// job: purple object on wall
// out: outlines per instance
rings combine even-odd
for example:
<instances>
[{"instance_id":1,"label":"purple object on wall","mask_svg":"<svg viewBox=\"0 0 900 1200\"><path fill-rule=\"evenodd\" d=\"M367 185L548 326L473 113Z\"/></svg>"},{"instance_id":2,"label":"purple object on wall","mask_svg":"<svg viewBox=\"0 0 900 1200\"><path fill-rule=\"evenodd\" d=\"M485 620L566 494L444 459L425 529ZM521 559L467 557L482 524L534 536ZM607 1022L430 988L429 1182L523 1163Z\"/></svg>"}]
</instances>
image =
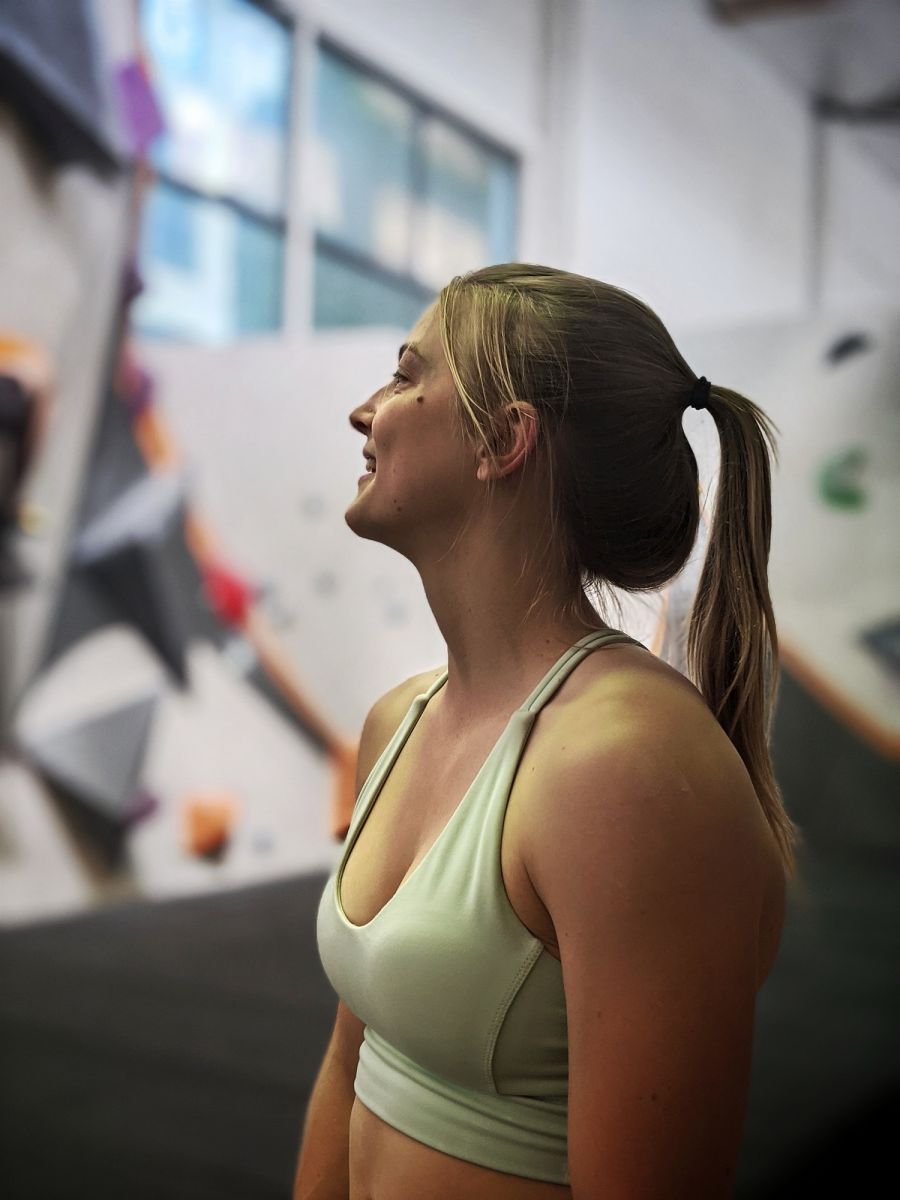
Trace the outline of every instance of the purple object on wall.
<instances>
[{"instance_id":1,"label":"purple object on wall","mask_svg":"<svg viewBox=\"0 0 900 1200\"><path fill-rule=\"evenodd\" d=\"M136 261L133 257L128 263L124 272L122 290L122 303L126 308L144 291L144 282Z\"/></svg>"},{"instance_id":2,"label":"purple object on wall","mask_svg":"<svg viewBox=\"0 0 900 1200\"><path fill-rule=\"evenodd\" d=\"M151 84L139 60L132 59L119 66L115 74L123 124L134 157L143 157L149 144L165 129L165 124Z\"/></svg>"},{"instance_id":3,"label":"purple object on wall","mask_svg":"<svg viewBox=\"0 0 900 1200\"><path fill-rule=\"evenodd\" d=\"M122 819L125 826L130 827L147 818L160 808L160 803L156 795L143 789L139 789L131 795L123 810Z\"/></svg>"}]
</instances>

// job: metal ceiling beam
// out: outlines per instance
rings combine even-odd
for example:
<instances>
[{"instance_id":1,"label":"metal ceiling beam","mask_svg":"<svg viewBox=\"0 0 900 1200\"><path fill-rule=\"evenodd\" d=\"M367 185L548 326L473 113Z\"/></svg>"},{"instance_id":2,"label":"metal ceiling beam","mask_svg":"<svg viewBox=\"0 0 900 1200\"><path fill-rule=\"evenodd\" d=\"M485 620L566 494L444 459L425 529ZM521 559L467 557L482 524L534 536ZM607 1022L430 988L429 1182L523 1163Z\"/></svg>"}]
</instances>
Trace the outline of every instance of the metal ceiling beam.
<instances>
[{"instance_id":1,"label":"metal ceiling beam","mask_svg":"<svg viewBox=\"0 0 900 1200\"><path fill-rule=\"evenodd\" d=\"M888 124L900 121L900 90L869 101L857 102L846 101L837 97L821 95L813 98L813 110L820 118L856 124Z\"/></svg>"}]
</instances>

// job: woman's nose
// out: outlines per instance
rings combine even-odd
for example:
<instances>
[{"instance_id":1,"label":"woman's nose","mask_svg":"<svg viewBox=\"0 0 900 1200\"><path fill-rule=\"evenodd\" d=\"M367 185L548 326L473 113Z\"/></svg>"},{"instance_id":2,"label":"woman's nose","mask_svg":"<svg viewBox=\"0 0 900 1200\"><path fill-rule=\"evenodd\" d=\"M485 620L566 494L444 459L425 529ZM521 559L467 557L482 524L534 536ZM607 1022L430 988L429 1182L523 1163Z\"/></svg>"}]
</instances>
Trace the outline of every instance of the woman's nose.
<instances>
[{"instance_id":1,"label":"woman's nose","mask_svg":"<svg viewBox=\"0 0 900 1200\"><path fill-rule=\"evenodd\" d=\"M366 433L368 427L367 422L371 424L372 411L374 402L383 389L376 389L369 397L352 411L349 417L350 422L353 428L360 432Z\"/></svg>"}]
</instances>

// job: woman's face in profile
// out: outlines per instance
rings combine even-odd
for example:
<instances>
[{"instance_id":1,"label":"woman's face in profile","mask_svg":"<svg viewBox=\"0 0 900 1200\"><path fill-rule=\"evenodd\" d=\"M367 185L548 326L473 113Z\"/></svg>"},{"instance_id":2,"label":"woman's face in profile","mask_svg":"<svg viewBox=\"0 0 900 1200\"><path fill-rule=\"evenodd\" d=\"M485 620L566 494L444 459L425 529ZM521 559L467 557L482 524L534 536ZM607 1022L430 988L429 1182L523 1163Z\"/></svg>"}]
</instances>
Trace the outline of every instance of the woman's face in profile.
<instances>
[{"instance_id":1,"label":"woman's face in profile","mask_svg":"<svg viewBox=\"0 0 900 1200\"><path fill-rule=\"evenodd\" d=\"M347 523L364 537L376 532L369 521L406 526L415 521L420 531L443 519L458 518L461 506L467 507L466 485L471 492L475 482L475 463L471 450L462 444L456 419L453 379L442 348L435 306L428 307L401 345L397 365L392 377L351 413L351 423L365 436L359 448L375 456L375 472L358 481L356 497L347 512Z\"/></svg>"}]
</instances>

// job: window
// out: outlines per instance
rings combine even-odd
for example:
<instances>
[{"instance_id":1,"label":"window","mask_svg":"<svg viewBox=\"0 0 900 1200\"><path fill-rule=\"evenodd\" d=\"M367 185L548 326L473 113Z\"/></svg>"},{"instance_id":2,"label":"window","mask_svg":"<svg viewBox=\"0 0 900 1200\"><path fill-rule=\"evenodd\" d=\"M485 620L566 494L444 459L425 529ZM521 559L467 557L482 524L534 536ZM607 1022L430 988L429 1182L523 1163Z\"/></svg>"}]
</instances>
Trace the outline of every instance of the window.
<instances>
[{"instance_id":1,"label":"window","mask_svg":"<svg viewBox=\"0 0 900 1200\"><path fill-rule=\"evenodd\" d=\"M136 327L144 335L221 343L242 335L277 330L281 325L285 235L286 177L292 34L290 23L263 0L141 0L141 26L166 129L152 144L149 155L158 175L144 206L140 252L141 271L146 287L133 308Z\"/></svg>"},{"instance_id":2,"label":"window","mask_svg":"<svg viewBox=\"0 0 900 1200\"><path fill-rule=\"evenodd\" d=\"M314 324L319 327L390 324L408 328L451 276L469 269L515 258L518 168L516 158L424 100L415 97L323 39L318 56L315 158L315 205Z\"/></svg>"}]
</instances>

